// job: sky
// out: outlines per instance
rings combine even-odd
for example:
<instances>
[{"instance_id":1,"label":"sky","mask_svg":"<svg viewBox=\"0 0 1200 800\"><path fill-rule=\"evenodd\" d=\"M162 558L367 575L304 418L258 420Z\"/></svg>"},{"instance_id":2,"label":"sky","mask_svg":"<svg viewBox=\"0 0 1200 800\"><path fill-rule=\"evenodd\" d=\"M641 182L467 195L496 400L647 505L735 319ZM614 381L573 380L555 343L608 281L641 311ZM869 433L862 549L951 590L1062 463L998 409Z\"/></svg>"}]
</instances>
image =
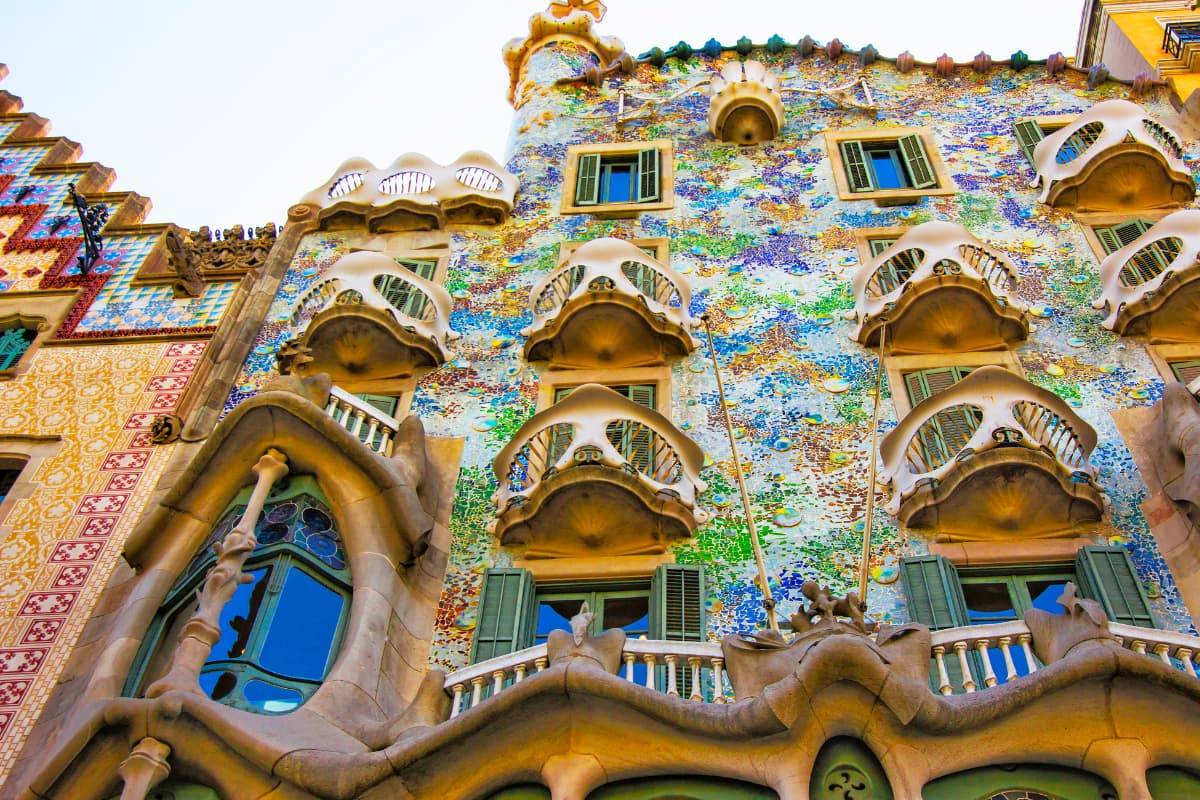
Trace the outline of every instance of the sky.
<instances>
[{"instance_id":1,"label":"sky","mask_svg":"<svg viewBox=\"0 0 1200 800\"><path fill-rule=\"evenodd\" d=\"M216 228L284 221L287 207L328 178L350 156L365 156L381 167L410 150L447 164L464 151L481 148L503 162L511 118L501 47L510 39L527 33L529 15L545 8L545 0L343 0L317 3L306 0L105 0L42 0L20 3L0 14L0 59L12 72L0 87L25 99L25 109L52 120L54 133L84 144L84 157L116 169L115 189L131 189L153 199L150 220ZM886 57L908 50L928 61L945 52L963 62L982 50L1001 60L1020 48L1036 59L1060 50L1072 56L1083 0L904 0L762 0L748 4L729 0L609 0L600 33L620 37L633 55L684 40L698 48L711 37L730 45L743 35L760 44L777 33L792 44L807 34L822 44L837 36L851 49L872 43Z\"/></svg>"}]
</instances>

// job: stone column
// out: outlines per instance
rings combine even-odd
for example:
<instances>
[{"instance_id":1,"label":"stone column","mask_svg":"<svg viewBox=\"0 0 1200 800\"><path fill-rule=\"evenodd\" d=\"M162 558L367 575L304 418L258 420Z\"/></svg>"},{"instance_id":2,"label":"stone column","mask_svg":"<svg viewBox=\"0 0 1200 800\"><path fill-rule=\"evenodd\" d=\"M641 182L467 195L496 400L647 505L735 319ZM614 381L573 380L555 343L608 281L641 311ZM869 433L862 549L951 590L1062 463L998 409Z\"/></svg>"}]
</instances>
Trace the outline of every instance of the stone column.
<instances>
[{"instance_id":1,"label":"stone column","mask_svg":"<svg viewBox=\"0 0 1200 800\"><path fill-rule=\"evenodd\" d=\"M170 746L152 737L145 737L135 745L130 754L119 766L117 771L123 782L123 789L119 800L144 800L150 791L169 776L170 767L166 760L171 751Z\"/></svg>"},{"instance_id":2,"label":"stone column","mask_svg":"<svg viewBox=\"0 0 1200 800\"><path fill-rule=\"evenodd\" d=\"M257 543L254 533L266 499L274 484L289 472L284 454L272 448L263 455L252 469L258 479L240 523L215 547L218 557L216 564L210 569L197 593L198 607L183 629L168 673L149 687L146 697L156 697L173 690L200 693L199 674L220 636L219 615L239 586L252 580L243 570L245 562L253 552Z\"/></svg>"}]
</instances>

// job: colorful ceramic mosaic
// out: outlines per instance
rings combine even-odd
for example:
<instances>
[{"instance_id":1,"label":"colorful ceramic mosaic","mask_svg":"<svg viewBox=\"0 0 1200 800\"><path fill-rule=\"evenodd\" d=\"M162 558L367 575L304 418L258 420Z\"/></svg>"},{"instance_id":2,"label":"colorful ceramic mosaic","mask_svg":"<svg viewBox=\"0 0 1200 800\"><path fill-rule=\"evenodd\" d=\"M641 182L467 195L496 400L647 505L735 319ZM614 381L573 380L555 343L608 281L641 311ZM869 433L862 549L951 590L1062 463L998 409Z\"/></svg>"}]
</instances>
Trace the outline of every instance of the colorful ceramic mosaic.
<instances>
[{"instance_id":1,"label":"colorful ceramic mosaic","mask_svg":"<svg viewBox=\"0 0 1200 800\"><path fill-rule=\"evenodd\" d=\"M1037 202L1028 165L1011 133L1014 120L1021 116L1076 113L1103 99L1129 96L1129 87L1104 82L1092 91L1079 73L1048 75L1045 69L958 71L944 78L922 69L902 75L892 66L754 50L787 85L814 88L841 85L864 73L879 103L878 113L849 109L814 95L788 94L786 125L775 141L747 150L714 141L706 126L707 97L688 93L617 131L611 118L583 120L599 111L616 112L616 81L633 96L666 98L714 72L735 52L641 65L630 78L615 78L603 90L580 84L545 88L588 65L578 50L549 46L531 57L527 76L541 87L516 113L507 165L522 181L513 220L501 226L455 231L447 288L456 300L451 326L462 333L457 359L422 380L412 407L432 434L467 438L452 520L453 544L432 659L443 666L462 665L468 654L483 571L513 560L487 533L494 482L489 462L533 411L539 373L522 359L520 330L531 322L526 303L531 286L557 264L561 243L604 236L669 238L671 265L693 283L693 314L710 313L766 555L773 590L785 617L798 606L802 582L815 578L841 592L854 586L864 520L868 432L877 359L849 339L856 230L952 219L1012 258L1021 271L1020 297L1035 308L1038 325L1017 353L1030 381L1059 394L1097 430L1101 442L1093 457L1111 505L1096 533L1129 548L1159 616L1166 626L1188 630L1191 623L1138 507L1146 491L1109 414L1115 409L1152 405L1163 385L1142 346L1107 333L1089 304L1097 293L1097 264L1077 221ZM702 349L672 367L671 417L711 455L701 502L715 517L673 552L678 561L706 566L710 638L764 624L748 533L737 496L709 358ZM869 201L839 201L822 133L828 129L882 126L929 126L958 191L909 206L882 208ZM572 143L673 139L675 150L675 209L616 220L559 213L566 149ZM281 342L288 338L290 306L348 247L339 234L316 234L304 240L228 406L259 390ZM899 558L927 551L926 541L906 535L882 514L869 598L872 616L887 623L908 619L897 579ZM1141 99L1152 115L1172 117L1163 94ZM890 395L883 404L884 431L896 424Z\"/></svg>"}]
</instances>

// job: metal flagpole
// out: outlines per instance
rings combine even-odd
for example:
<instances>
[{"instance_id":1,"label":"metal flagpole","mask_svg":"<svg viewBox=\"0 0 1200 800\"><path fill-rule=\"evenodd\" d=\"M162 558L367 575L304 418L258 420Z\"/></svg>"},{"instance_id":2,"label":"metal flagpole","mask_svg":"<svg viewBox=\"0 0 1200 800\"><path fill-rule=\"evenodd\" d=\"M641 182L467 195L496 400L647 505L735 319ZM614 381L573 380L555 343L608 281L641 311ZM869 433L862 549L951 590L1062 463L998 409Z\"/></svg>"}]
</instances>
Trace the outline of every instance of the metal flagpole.
<instances>
[{"instance_id":1,"label":"metal flagpole","mask_svg":"<svg viewBox=\"0 0 1200 800\"><path fill-rule=\"evenodd\" d=\"M873 514L877 476L877 451L878 423L884 366L884 356L886 341L887 321L881 326L880 341L875 392L872 415L869 461L869 476L866 503L866 511L859 580L859 600L866 604L871 555L871 543L873 523Z\"/></svg>"},{"instance_id":2,"label":"metal flagpole","mask_svg":"<svg viewBox=\"0 0 1200 800\"><path fill-rule=\"evenodd\" d=\"M775 631L780 632L775 612L775 603L770 588L763 554L756 528L748 494L723 386L720 368L716 353L708 315L704 313L701 317L705 328L711 358L713 362L720 402L731 450L734 469L739 488L763 595L763 606L766 611L770 628Z\"/></svg>"}]
</instances>

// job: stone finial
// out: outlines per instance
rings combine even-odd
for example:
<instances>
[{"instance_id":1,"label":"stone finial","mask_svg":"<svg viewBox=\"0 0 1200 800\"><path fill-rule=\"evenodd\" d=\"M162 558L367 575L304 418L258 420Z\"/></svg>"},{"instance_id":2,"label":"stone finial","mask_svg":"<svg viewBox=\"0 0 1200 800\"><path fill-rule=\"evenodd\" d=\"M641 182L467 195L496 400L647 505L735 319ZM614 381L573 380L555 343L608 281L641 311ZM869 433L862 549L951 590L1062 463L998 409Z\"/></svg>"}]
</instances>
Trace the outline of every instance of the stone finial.
<instances>
[{"instance_id":1,"label":"stone finial","mask_svg":"<svg viewBox=\"0 0 1200 800\"><path fill-rule=\"evenodd\" d=\"M168 254L168 264L175 272L178 278L174 288L177 296L199 297L204 291L204 282L201 277L197 247L187 240L176 230L172 228L167 233L165 241Z\"/></svg>"},{"instance_id":2,"label":"stone finial","mask_svg":"<svg viewBox=\"0 0 1200 800\"><path fill-rule=\"evenodd\" d=\"M844 50L844 45L839 38L834 38L826 45L826 52L827 56L830 61L837 61L840 57Z\"/></svg>"},{"instance_id":3,"label":"stone finial","mask_svg":"<svg viewBox=\"0 0 1200 800\"><path fill-rule=\"evenodd\" d=\"M584 601L579 612L570 621L571 631L559 630L551 631L547 639L547 655L552 666L565 661L596 662L607 672L615 675L621 663L621 654L627 638L622 629L609 629L594 637L589 631L595 615Z\"/></svg>"},{"instance_id":4,"label":"stone finial","mask_svg":"<svg viewBox=\"0 0 1200 800\"><path fill-rule=\"evenodd\" d=\"M1048 57L1046 63L1046 67L1048 74L1053 75L1062 72L1066 69L1068 63L1066 57L1060 52L1056 52Z\"/></svg>"},{"instance_id":5,"label":"stone finial","mask_svg":"<svg viewBox=\"0 0 1200 800\"><path fill-rule=\"evenodd\" d=\"M1131 92L1136 97L1140 97L1146 94L1156 83L1156 77L1153 71L1142 71L1136 75L1132 82Z\"/></svg>"},{"instance_id":6,"label":"stone finial","mask_svg":"<svg viewBox=\"0 0 1200 800\"><path fill-rule=\"evenodd\" d=\"M1029 57L1024 51L1018 50L1010 56L1010 65L1013 70L1018 72L1024 70L1029 64Z\"/></svg>"},{"instance_id":7,"label":"stone finial","mask_svg":"<svg viewBox=\"0 0 1200 800\"><path fill-rule=\"evenodd\" d=\"M985 52L982 51L974 57L972 64L974 70L979 73L984 73L991 69L993 64L993 60L991 56Z\"/></svg>"},{"instance_id":8,"label":"stone finial","mask_svg":"<svg viewBox=\"0 0 1200 800\"><path fill-rule=\"evenodd\" d=\"M742 36L736 41L735 49L738 54L744 56L748 55L753 50L753 43L748 37Z\"/></svg>"},{"instance_id":9,"label":"stone finial","mask_svg":"<svg viewBox=\"0 0 1200 800\"><path fill-rule=\"evenodd\" d=\"M1088 70L1087 83L1089 89L1095 89L1109 78L1109 71L1106 65L1102 63L1096 63Z\"/></svg>"},{"instance_id":10,"label":"stone finial","mask_svg":"<svg viewBox=\"0 0 1200 800\"><path fill-rule=\"evenodd\" d=\"M943 77L948 77L952 75L956 65L954 59L945 52L935 60L935 70L937 74Z\"/></svg>"},{"instance_id":11,"label":"stone finial","mask_svg":"<svg viewBox=\"0 0 1200 800\"><path fill-rule=\"evenodd\" d=\"M809 35L805 35L798 43L797 47L799 52L802 57L810 57L816 49L816 41Z\"/></svg>"},{"instance_id":12,"label":"stone finial","mask_svg":"<svg viewBox=\"0 0 1200 800\"><path fill-rule=\"evenodd\" d=\"M915 65L915 57L910 51L906 50L897 57L896 62L897 69L900 73L905 74L911 71Z\"/></svg>"},{"instance_id":13,"label":"stone finial","mask_svg":"<svg viewBox=\"0 0 1200 800\"><path fill-rule=\"evenodd\" d=\"M864 615L866 604L858 596L856 592L849 592L843 597L834 596L829 588L814 581L806 581L801 588L802 595L810 602L801 604L799 610L790 617L791 628L798 633L804 633L814 629L836 627L839 623L839 619L848 619L850 627L855 631L864 635L871 633L876 628L875 623L866 621Z\"/></svg>"},{"instance_id":14,"label":"stone finial","mask_svg":"<svg viewBox=\"0 0 1200 800\"><path fill-rule=\"evenodd\" d=\"M872 64L877 60L879 54L877 49L873 45L868 44L859 51L859 61L861 65L866 66Z\"/></svg>"}]
</instances>

